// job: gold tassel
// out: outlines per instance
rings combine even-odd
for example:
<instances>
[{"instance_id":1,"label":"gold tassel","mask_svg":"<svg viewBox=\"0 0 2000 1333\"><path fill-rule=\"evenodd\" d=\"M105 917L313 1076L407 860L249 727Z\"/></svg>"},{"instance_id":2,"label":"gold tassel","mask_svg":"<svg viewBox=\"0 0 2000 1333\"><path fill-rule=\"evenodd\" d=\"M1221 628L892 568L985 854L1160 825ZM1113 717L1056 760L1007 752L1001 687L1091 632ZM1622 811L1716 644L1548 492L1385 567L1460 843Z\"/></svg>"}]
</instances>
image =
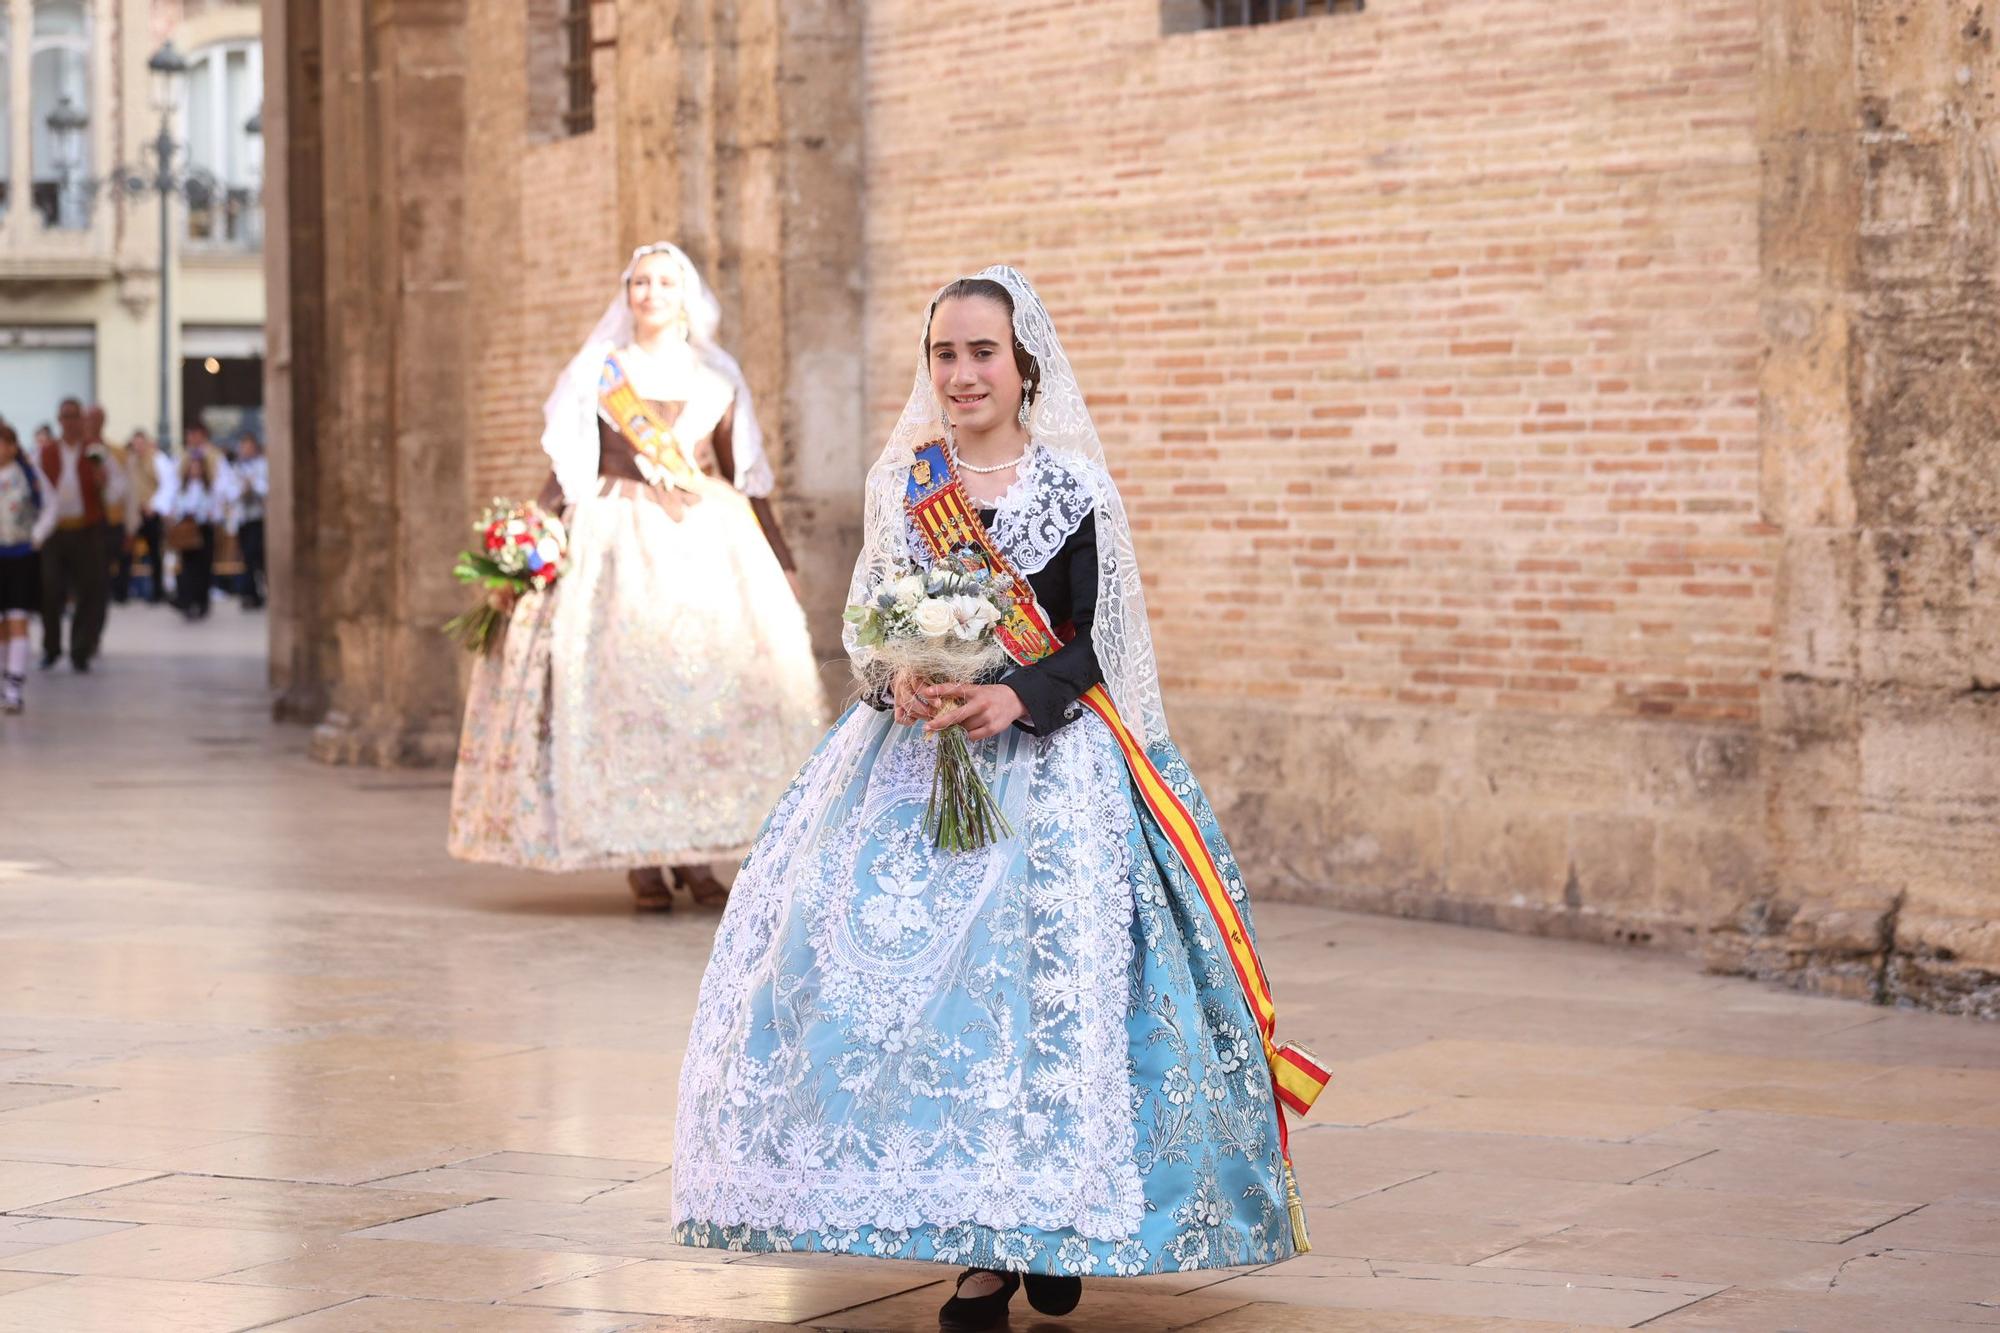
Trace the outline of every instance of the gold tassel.
<instances>
[{"instance_id":1,"label":"gold tassel","mask_svg":"<svg viewBox=\"0 0 2000 1333\"><path fill-rule=\"evenodd\" d=\"M1296 1254L1310 1253L1311 1247L1302 1198L1298 1190L1292 1164L1287 1159L1284 1165L1286 1198Z\"/></svg>"}]
</instances>

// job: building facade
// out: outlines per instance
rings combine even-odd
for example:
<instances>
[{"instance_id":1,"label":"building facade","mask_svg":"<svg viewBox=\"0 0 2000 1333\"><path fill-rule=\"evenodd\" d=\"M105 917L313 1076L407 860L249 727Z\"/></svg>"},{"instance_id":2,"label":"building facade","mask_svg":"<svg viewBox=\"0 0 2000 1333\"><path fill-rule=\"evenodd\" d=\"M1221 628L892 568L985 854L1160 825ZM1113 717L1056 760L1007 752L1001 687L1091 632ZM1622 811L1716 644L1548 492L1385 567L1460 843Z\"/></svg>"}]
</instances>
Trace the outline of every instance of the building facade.
<instances>
[{"instance_id":1,"label":"building facade","mask_svg":"<svg viewBox=\"0 0 2000 1333\"><path fill-rule=\"evenodd\" d=\"M1999 76L1991 0L1917 8L1870 0L1309 3L906 0L447 0L425 5L268 0L272 90L284 102L285 252L272 269L288 350L271 378L296 477L276 684L330 758L446 762L457 727L454 663L432 627L457 605L448 562L475 498L538 484L539 399L608 296L630 245L677 238L715 278L778 448L782 495L810 553L809 603L829 653L858 523L858 482L907 392L922 304L941 281L998 259L1022 264L1056 310L1135 521L1175 732L1205 775L1257 891L1374 910L1700 951L1713 967L1990 1015L2000 998L2000 620L1995 547ZM360 523L383 534L378 567L351 553Z\"/></svg>"},{"instance_id":2,"label":"building facade","mask_svg":"<svg viewBox=\"0 0 2000 1333\"><path fill-rule=\"evenodd\" d=\"M169 39L190 65L172 109L172 136L182 146L179 164L199 172L207 188L172 203L166 414L177 436L183 421L202 420L221 438L240 429L261 430L264 295L261 206L262 138L254 122L263 98L261 10L254 0L10 0L0 7L0 72L4 72L4 131L0 134L0 415L20 427L50 420L64 395L102 403L114 438L160 421L160 195L120 193L109 180L121 166L151 173L160 123L148 60Z\"/></svg>"}]
</instances>

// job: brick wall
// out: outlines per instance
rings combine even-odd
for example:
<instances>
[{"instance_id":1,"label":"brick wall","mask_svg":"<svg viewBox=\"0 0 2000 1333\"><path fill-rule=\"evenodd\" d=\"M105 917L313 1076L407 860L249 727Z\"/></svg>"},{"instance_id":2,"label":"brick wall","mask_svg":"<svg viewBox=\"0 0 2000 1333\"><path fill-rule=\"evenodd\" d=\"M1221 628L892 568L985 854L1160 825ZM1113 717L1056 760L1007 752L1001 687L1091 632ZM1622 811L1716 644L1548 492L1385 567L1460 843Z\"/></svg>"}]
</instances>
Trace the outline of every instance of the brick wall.
<instances>
[{"instance_id":1,"label":"brick wall","mask_svg":"<svg viewBox=\"0 0 2000 1333\"><path fill-rule=\"evenodd\" d=\"M1138 524L1170 686L1183 700L1202 693L1751 721L1767 648L1772 548L1756 513L1757 165L1752 134L1754 4L1382 5L1376 13L1164 38L1150 2L871 5L870 302L878 420L901 401L914 314L937 282L989 257L1021 261L1059 316Z\"/></svg>"},{"instance_id":2,"label":"brick wall","mask_svg":"<svg viewBox=\"0 0 2000 1333\"><path fill-rule=\"evenodd\" d=\"M867 8L870 420L881 429L903 399L921 302L940 281L995 259L1019 262L1040 285L1076 362L1136 526L1174 728L1208 777L1263 888L1401 910L1626 936L1682 932L1713 898L1756 875L1754 728L1770 645L1775 539L1759 516L1756 6L1750 0L1667 6L1626 1L1383 4L1358 14L1163 38L1157 2L886 0Z\"/></svg>"},{"instance_id":3,"label":"brick wall","mask_svg":"<svg viewBox=\"0 0 2000 1333\"><path fill-rule=\"evenodd\" d=\"M467 219L468 264L476 342L471 438L467 443L471 506L497 495L526 499L539 490L548 470L540 450L541 406L564 364L601 314L614 290L623 259L617 236L615 119L606 108L616 32L615 6L600 2L595 13L599 108L596 129L580 135L552 137L531 128L531 77L556 81L554 100L560 103L562 72L559 64L533 60L527 26L531 16L553 25L562 7L555 4L493 6L496 13L468 26L471 113Z\"/></svg>"},{"instance_id":4,"label":"brick wall","mask_svg":"<svg viewBox=\"0 0 2000 1333\"><path fill-rule=\"evenodd\" d=\"M274 347L305 349L272 401L296 394L300 482L274 526L288 716L343 708L386 740L349 749L391 763L447 752L431 629L458 596L441 572L464 506L540 484L539 402L609 294L627 244L673 233L715 276L772 437L811 612L827 643L853 553L859 478L906 394L921 307L938 283L997 259L1023 264L1057 313L1136 520L1175 734L1200 770L1258 893L1537 931L1695 946L1708 964L1844 993L2000 1013L1992 742L1999 733L1992 544L1993 129L2000 78L1984 0L1918 12L1892 1L1708 0L1692 3L1391 0L1358 14L1165 37L1156 0L596 1L598 129L570 139L535 132L528 23L547 0L402 15L379 33L408 89L376 85L362 31L312 0L267 0L288 45L311 123L290 135L289 298L274 302ZM394 433L399 498L421 569L384 623L408 649L386 666L370 620L384 584L347 553L343 523L374 522L382 440ZM304 191L321 177L394 186L392 218L364 190ZM374 112L397 129L379 154L363 130Z\"/></svg>"}]
</instances>

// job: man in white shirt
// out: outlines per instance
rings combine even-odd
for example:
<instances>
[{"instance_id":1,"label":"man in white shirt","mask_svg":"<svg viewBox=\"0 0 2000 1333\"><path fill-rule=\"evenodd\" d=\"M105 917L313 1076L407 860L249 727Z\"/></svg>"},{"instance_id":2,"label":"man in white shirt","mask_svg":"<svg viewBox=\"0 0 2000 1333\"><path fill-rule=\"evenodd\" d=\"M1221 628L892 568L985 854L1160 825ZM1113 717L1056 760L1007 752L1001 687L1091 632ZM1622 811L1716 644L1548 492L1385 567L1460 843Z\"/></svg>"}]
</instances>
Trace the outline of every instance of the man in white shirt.
<instances>
[{"instance_id":1,"label":"man in white shirt","mask_svg":"<svg viewBox=\"0 0 2000 1333\"><path fill-rule=\"evenodd\" d=\"M106 413L101 406L93 404L85 408L83 422L85 448L104 459L106 516L102 534L106 549L109 601L120 606L127 602L131 575L132 533L137 517L133 511L131 479L122 447L113 445L105 436Z\"/></svg>"},{"instance_id":2,"label":"man in white shirt","mask_svg":"<svg viewBox=\"0 0 2000 1333\"><path fill-rule=\"evenodd\" d=\"M108 601L110 565L106 528L112 507L124 499L123 477L114 478L102 446L89 445L83 407L77 399L67 398L58 408L59 439L46 439L37 460L56 490L56 529L42 548L43 600L43 670L51 669L62 655L64 614L72 597L76 606L68 651L74 670L87 673L100 645Z\"/></svg>"},{"instance_id":3,"label":"man in white shirt","mask_svg":"<svg viewBox=\"0 0 2000 1333\"><path fill-rule=\"evenodd\" d=\"M145 549L146 598L153 605L166 603L166 573L164 565L164 516L172 510L176 477L173 461L145 430L132 433L125 453L129 488L127 529Z\"/></svg>"}]
</instances>

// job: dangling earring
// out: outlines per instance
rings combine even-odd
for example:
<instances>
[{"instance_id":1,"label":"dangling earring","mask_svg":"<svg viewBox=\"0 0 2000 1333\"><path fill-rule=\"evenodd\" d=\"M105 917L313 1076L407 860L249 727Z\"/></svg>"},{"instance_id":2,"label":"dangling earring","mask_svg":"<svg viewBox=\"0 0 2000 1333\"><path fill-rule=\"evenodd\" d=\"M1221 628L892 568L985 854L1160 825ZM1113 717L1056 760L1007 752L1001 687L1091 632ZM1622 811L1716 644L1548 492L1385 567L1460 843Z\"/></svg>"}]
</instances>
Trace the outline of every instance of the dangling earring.
<instances>
[{"instance_id":1,"label":"dangling earring","mask_svg":"<svg viewBox=\"0 0 2000 1333\"><path fill-rule=\"evenodd\" d=\"M947 409L940 402L939 419L941 428L949 430L951 424Z\"/></svg>"},{"instance_id":2,"label":"dangling earring","mask_svg":"<svg viewBox=\"0 0 2000 1333\"><path fill-rule=\"evenodd\" d=\"M1017 414L1017 419L1021 427L1025 429L1029 427L1031 415L1031 397L1034 386L1033 381L1025 381L1023 388L1023 394Z\"/></svg>"}]
</instances>

